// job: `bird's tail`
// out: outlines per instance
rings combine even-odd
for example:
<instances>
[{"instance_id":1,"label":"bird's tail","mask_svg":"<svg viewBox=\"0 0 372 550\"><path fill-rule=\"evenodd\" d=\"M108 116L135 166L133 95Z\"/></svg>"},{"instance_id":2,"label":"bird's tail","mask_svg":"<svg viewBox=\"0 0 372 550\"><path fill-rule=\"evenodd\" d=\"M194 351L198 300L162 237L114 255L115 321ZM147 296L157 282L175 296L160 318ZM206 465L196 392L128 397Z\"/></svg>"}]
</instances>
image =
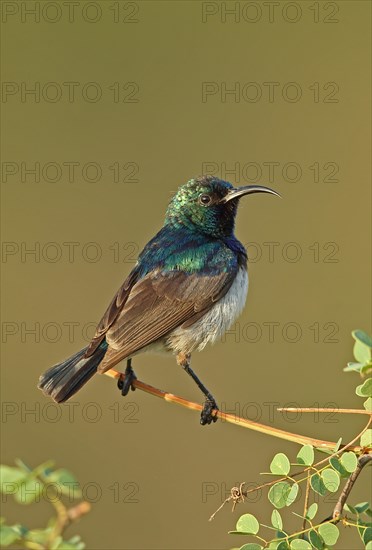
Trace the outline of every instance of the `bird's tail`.
<instances>
[{"instance_id":1,"label":"bird's tail","mask_svg":"<svg viewBox=\"0 0 372 550\"><path fill-rule=\"evenodd\" d=\"M82 349L66 360L52 367L39 377L39 381L38 388L42 390L45 395L49 396L55 401L59 403L66 401L73 395L96 373L98 365L102 360L108 347L106 342L103 342L97 349L93 355L89 357L84 357L87 348Z\"/></svg>"}]
</instances>

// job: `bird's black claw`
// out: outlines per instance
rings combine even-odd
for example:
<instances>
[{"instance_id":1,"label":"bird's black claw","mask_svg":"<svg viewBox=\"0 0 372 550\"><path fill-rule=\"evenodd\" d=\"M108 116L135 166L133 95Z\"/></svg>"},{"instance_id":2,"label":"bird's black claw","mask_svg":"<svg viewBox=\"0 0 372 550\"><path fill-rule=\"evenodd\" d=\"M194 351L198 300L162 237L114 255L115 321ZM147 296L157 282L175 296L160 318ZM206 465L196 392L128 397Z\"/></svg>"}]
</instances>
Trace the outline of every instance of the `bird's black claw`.
<instances>
[{"instance_id":1,"label":"bird's black claw","mask_svg":"<svg viewBox=\"0 0 372 550\"><path fill-rule=\"evenodd\" d=\"M201 413L200 424L203 425L210 424L216 422L218 418L216 413L213 414L213 410L214 411L218 410L218 407L215 401L211 401L209 400L204 403L203 409Z\"/></svg>"},{"instance_id":2,"label":"bird's black claw","mask_svg":"<svg viewBox=\"0 0 372 550\"><path fill-rule=\"evenodd\" d=\"M122 374L118 380L117 386L121 392L122 396L126 396L129 392L130 390L135 391L136 387L135 389L134 383L137 378L132 368L130 366L125 369L125 374Z\"/></svg>"}]
</instances>

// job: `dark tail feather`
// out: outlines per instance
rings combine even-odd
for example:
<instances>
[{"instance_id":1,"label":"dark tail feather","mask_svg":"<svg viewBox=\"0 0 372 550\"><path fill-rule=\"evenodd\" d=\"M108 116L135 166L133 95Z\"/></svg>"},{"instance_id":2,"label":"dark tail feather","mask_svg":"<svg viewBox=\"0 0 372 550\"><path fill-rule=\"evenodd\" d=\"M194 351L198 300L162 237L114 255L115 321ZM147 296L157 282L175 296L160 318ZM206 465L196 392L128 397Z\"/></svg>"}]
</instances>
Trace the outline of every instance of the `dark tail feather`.
<instances>
[{"instance_id":1,"label":"dark tail feather","mask_svg":"<svg viewBox=\"0 0 372 550\"><path fill-rule=\"evenodd\" d=\"M104 341L93 355L87 358L84 357L87 347L81 350L63 362L52 367L39 377L39 381L38 388L42 390L44 394L49 396L55 401L59 403L67 400L79 390L96 372L99 364L105 355L107 349L107 345Z\"/></svg>"}]
</instances>

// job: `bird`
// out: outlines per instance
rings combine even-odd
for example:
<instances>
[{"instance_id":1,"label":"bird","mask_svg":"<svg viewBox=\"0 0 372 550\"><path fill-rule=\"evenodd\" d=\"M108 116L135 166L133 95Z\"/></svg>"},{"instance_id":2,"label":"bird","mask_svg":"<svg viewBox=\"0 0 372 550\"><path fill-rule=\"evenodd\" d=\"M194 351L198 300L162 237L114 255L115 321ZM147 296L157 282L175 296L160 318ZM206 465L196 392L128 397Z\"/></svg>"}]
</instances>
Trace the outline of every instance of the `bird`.
<instances>
[{"instance_id":1,"label":"bird","mask_svg":"<svg viewBox=\"0 0 372 550\"><path fill-rule=\"evenodd\" d=\"M191 179L176 191L167 208L163 226L142 250L134 267L116 293L103 316L89 345L62 362L52 367L39 377L38 387L58 404L67 401L96 373L102 374L126 359L126 368L119 378L118 386L123 396L135 388L136 376L132 367L132 357L144 352L163 352L175 355L177 364L189 374L205 397L199 424L207 425L217 421L218 406L214 397L191 368L191 354L218 340L237 318L245 305L248 289L247 252L234 233L236 214L241 198L254 193L267 193L281 197L279 193L268 187L257 185L234 187L231 183L210 175L203 175Z\"/></svg>"}]
</instances>

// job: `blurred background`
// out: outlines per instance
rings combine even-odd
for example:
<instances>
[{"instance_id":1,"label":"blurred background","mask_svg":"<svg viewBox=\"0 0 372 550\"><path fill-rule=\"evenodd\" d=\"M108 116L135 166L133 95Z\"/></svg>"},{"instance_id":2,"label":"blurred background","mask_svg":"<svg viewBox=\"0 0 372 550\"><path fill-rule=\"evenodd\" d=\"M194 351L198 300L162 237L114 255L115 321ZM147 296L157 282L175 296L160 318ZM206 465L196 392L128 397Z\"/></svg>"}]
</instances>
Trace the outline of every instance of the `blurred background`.
<instances>
[{"instance_id":1,"label":"blurred background","mask_svg":"<svg viewBox=\"0 0 372 550\"><path fill-rule=\"evenodd\" d=\"M2 2L2 107L3 115L2 182L3 207L2 396L6 409L2 419L3 463L11 464L17 456L33 467L50 457L75 474L93 511L68 533L80 533L88 549L223 549L244 543L226 534L244 511L254 513L268 524L271 508L264 493L238 507L232 515L228 505L211 524L207 520L237 482L261 483L275 452L283 451L294 459L299 446L223 423L201 428L198 415L138 391L122 399L113 380L97 376L72 401L60 407L48 401L36 387L40 372L86 345L112 296L132 268L139 251L162 224L166 205L177 187L195 175L211 172L238 185L257 183L271 186L282 194L283 201L257 194L241 202L236 234L249 250L250 289L246 309L224 341L193 356L193 366L224 410L291 431L346 442L362 429L365 419L345 416L283 415L275 410L282 405L360 407L362 401L353 393L358 376L341 372L352 356L351 330L358 327L370 332L370 3L362 1L308 2L150 1L126 2ZM140 380L200 403L201 395L172 358L144 354L133 365ZM42 525L50 515L47 503L20 509L10 501L2 511L9 523L23 519L31 525ZM356 549L362 546L354 532L345 532L337 548ZM352 501L368 500L367 483L359 479ZM332 506L332 494L323 508L326 518Z\"/></svg>"}]
</instances>

